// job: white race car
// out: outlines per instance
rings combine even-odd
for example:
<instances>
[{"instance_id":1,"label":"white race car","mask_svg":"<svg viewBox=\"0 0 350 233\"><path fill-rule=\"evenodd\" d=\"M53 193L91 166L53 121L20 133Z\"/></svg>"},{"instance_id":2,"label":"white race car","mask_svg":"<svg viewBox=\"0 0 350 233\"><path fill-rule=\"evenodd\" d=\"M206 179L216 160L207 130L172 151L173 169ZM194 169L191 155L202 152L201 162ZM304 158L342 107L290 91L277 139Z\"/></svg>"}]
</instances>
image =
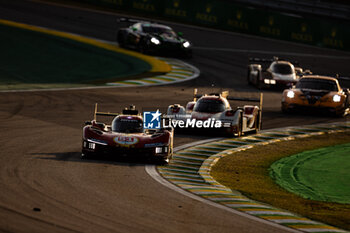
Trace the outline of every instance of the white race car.
<instances>
[{"instance_id":1,"label":"white race car","mask_svg":"<svg viewBox=\"0 0 350 233\"><path fill-rule=\"evenodd\" d=\"M259 88L275 86L281 86L285 87L295 85L299 78L305 74L311 74L310 70L304 70L300 67L295 67L291 62L283 60L279 60L276 56L272 59L260 59L256 58L250 59L251 63L248 66L248 70L247 79L248 83L255 86Z\"/></svg>"},{"instance_id":2,"label":"white race car","mask_svg":"<svg viewBox=\"0 0 350 233\"><path fill-rule=\"evenodd\" d=\"M207 129L222 130L230 136L240 136L247 132L258 132L261 128L262 106L263 96L261 92L260 97L256 99L250 98L237 98L228 96L228 91L224 91L220 93L216 93L200 95L197 94L197 89L194 89L194 97L193 101L188 102L185 107L179 104L175 104L168 106L167 112L167 116L169 119L169 124L176 129L182 128L189 129ZM243 101L258 102L260 105L245 105L241 107L232 108L229 102L230 100L235 101Z\"/></svg>"}]
</instances>

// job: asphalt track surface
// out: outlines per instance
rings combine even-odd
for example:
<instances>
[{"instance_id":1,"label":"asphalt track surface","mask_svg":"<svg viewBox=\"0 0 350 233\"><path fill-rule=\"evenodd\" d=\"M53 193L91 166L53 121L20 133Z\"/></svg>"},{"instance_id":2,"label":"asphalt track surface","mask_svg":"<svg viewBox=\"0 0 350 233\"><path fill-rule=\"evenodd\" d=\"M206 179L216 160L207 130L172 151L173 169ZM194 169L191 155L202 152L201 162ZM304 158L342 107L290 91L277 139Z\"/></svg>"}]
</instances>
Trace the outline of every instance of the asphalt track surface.
<instances>
[{"instance_id":1,"label":"asphalt track surface","mask_svg":"<svg viewBox=\"0 0 350 233\"><path fill-rule=\"evenodd\" d=\"M0 216L0 231L5 232L283 232L280 228L264 224L203 203L177 193L153 180L145 171L145 163L132 161L80 161L81 131L83 122L92 118L93 106L96 102L100 103L101 110L116 111L130 104L145 107L165 107L171 103L184 103L190 98L194 86L211 92L210 84L215 83L217 88L224 88L243 96L257 96L257 90L247 85L245 76L248 57L278 55L298 60L303 66L311 69L316 73L338 73L350 76L350 54L341 52L217 31L169 23L175 30L180 31L195 44L194 57L187 61L201 70L201 76L195 80L170 86L64 91L52 91L16 93L0 93ZM76 33L113 42L120 25L115 21L118 15L30 2L0 0L0 18ZM281 91L265 91L263 121L263 129L295 125L299 125L337 121L345 121L350 118L336 118L329 116L295 114L286 116L280 112ZM196 135L176 135L175 146L211 137Z\"/></svg>"}]
</instances>

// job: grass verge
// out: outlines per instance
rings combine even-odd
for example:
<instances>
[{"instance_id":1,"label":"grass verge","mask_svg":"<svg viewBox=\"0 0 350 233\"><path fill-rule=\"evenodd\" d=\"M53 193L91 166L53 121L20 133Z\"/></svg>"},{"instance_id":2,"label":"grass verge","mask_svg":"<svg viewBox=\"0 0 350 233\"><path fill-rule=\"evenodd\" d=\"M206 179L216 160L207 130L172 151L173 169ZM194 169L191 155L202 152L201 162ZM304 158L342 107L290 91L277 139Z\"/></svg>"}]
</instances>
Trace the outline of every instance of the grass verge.
<instances>
[{"instance_id":1,"label":"grass verge","mask_svg":"<svg viewBox=\"0 0 350 233\"><path fill-rule=\"evenodd\" d=\"M21 89L28 89L32 86L38 89L43 88L58 88L61 86L69 87L99 85L109 82L119 81L149 77L166 73L171 71L171 67L166 63L155 58L134 52L121 49L113 44L104 43L93 39L58 31L33 26L0 19L0 57L0 90Z\"/></svg>"},{"instance_id":2,"label":"grass verge","mask_svg":"<svg viewBox=\"0 0 350 233\"><path fill-rule=\"evenodd\" d=\"M284 157L299 153L305 151L333 145L342 144L350 142L350 132L330 134L275 143L263 146L258 146L242 152L234 153L221 159L212 169L211 174L215 180L232 189L239 191L251 199L265 203L296 213L314 220L319 221L345 229L350 230L350 204L341 204L309 200L287 191L275 183L269 176L269 168L272 163Z\"/></svg>"}]
</instances>

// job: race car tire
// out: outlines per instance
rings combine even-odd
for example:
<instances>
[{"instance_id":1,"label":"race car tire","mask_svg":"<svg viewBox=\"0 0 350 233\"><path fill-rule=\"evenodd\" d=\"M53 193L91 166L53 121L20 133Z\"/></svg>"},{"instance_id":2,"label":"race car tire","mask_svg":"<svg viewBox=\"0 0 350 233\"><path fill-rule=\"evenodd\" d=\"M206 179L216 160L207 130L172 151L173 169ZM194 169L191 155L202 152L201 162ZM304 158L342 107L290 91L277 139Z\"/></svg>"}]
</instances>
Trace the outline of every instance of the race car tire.
<instances>
[{"instance_id":1,"label":"race car tire","mask_svg":"<svg viewBox=\"0 0 350 233\"><path fill-rule=\"evenodd\" d=\"M236 135L237 133L237 137L241 137L243 134L243 112L241 112L240 115L238 123L238 127L237 127L238 129Z\"/></svg>"},{"instance_id":2,"label":"race car tire","mask_svg":"<svg viewBox=\"0 0 350 233\"><path fill-rule=\"evenodd\" d=\"M260 81L260 70L256 78L256 87L259 89L263 88L262 87L262 83Z\"/></svg>"},{"instance_id":3,"label":"race car tire","mask_svg":"<svg viewBox=\"0 0 350 233\"><path fill-rule=\"evenodd\" d=\"M145 38L141 38L140 42L139 42L137 47L137 51L143 54L146 53L146 49L147 43L146 45L146 40Z\"/></svg>"},{"instance_id":4,"label":"race car tire","mask_svg":"<svg viewBox=\"0 0 350 233\"><path fill-rule=\"evenodd\" d=\"M154 162L159 165L165 165L169 164L169 163L171 159L170 157L165 157L167 158L155 158Z\"/></svg>"},{"instance_id":5,"label":"race car tire","mask_svg":"<svg viewBox=\"0 0 350 233\"><path fill-rule=\"evenodd\" d=\"M283 106L283 105L282 103L281 108L282 113L287 114L291 112L291 110Z\"/></svg>"},{"instance_id":6,"label":"race car tire","mask_svg":"<svg viewBox=\"0 0 350 233\"><path fill-rule=\"evenodd\" d=\"M118 31L117 36L117 41L119 45L121 48L125 48L126 44L125 46L125 40L124 33L122 31Z\"/></svg>"},{"instance_id":7,"label":"race car tire","mask_svg":"<svg viewBox=\"0 0 350 233\"><path fill-rule=\"evenodd\" d=\"M81 154L81 158L82 160L91 159L95 156L94 155L93 153L86 152L82 152Z\"/></svg>"},{"instance_id":8,"label":"race car tire","mask_svg":"<svg viewBox=\"0 0 350 233\"><path fill-rule=\"evenodd\" d=\"M339 110L335 109L334 108L334 113L336 117L344 117L346 112L346 107L344 106L343 108Z\"/></svg>"},{"instance_id":9,"label":"race car tire","mask_svg":"<svg viewBox=\"0 0 350 233\"><path fill-rule=\"evenodd\" d=\"M192 58L192 50L185 52L184 57L188 59Z\"/></svg>"},{"instance_id":10,"label":"race car tire","mask_svg":"<svg viewBox=\"0 0 350 233\"><path fill-rule=\"evenodd\" d=\"M255 127L255 130L252 132L255 133L255 134L259 132L261 128L261 123L260 118L261 110L259 110L254 123Z\"/></svg>"},{"instance_id":11,"label":"race car tire","mask_svg":"<svg viewBox=\"0 0 350 233\"><path fill-rule=\"evenodd\" d=\"M249 85L252 85L252 83L250 79L251 71L250 67L249 69L248 67L247 76L247 81Z\"/></svg>"}]
</instances>

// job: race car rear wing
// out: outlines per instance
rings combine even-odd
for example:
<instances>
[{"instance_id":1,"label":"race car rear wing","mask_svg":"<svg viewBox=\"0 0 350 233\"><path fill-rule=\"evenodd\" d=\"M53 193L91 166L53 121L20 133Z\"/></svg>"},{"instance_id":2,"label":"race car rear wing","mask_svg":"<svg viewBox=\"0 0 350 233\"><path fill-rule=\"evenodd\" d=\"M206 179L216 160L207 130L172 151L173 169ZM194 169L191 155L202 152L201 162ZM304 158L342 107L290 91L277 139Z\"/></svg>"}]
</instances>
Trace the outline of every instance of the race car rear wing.
<instances>
[{"instance_id":1,"label":"race car rear wing","mask_svg":"<svg viewBox=\"0 0 350 233\"><path fill-rule=\"evenodd\" d=\"M275 61L288 61L292 63L294 65L295 65L299 66L299 62L295 60L293 61L286 59L282 59L278 57L274 56L273 58L249 58L249 62L254 63L271 63Z\"/></svg>"},{"instance_id":2,"label":"race car rear wing","mask_svg":"<svg viewBox=\"0 0 350 233\"><path fill-rule=\"evenodd\" d=\"M120 18L118 18L117 21L118 22L135 23L156 23L153 21L149 21L138 19L123 17Z\"/></svg>"},{"instance_id":3,"label":"race car rear wing","mask_svg":"<svg viewBox=\"0 0 350 233\"><path fill-rule=\"evenodd\" d=\"M259 103L259 107L260 111L262 111L263 103L263 93L260 93L260 94L259 98L248 98L236 97L232 97L230 96L226 97L228 101L229 100L237 101L248 102L257 102Z\"/></svg>"},{"instance_id":4,"label":"race car rear wing","mask_svg":"<svg viewBox=\"0 0 350 233\"><path fill-rule=\"evenodd\" d=\"M121 115L121 113L104 112L98 112L98 105L96 102L95 106L94 117L95 122L97 117L98 116L106 116L115 117L119 115ZM138 109L137 111L134 105L132 105L128 108L125 108L122 112L122 114L127 115L138 115Z\"/></svg>"},{"instance_id":5,"label":"race car rear wing","mask_svg":"<svg viewBox=\"0 0 350 233\"><path fill-rule=\"evenodd\" d=\"M98 107L98 106L97 102L95 105L94 116L93 120L96 121L98 115L101 116L110 116L115 117L121 114L119 113L103 112L99 112L97 111Z\"/></svg>"},{"instance_id":6,"label":"race car rear wing","mask_svg":"<svg viewBox=\"0 0 350 233\"><path fill-rule=\"evenodd\" d=\"M198 94L198 89L196 88L195 87L194 92L193 97L195 102L198 98L199 98L205 95L217 96L221 96L225 98L228 96L228 91L223 91L220 93L216 93L202 94Z\"/></svg>"},{"instance_id":7,"label":"race car rear wing","mask_svg":"<svg viewBox=\"0 0 350 233\"><path fill-rule=\"evenodd\" d=\"M235 97L229 96L229 92L227 91L223 91L220 93L212 93L208 95L211 95L220 96L227 99L228 100L240 101L245 102L258 102L259 104L259 108L262 109L263 101L263 93L260 93L260 94L259 98L249 98ZM196 100L204 95L198 94L198 89L196 88L195 87L193 97L194 95L194 101L198 101Z\"/></svg>"},{"instance_id":8,"label":"race car rear wing","mask_svg":"<svg viewBox=\"0 0 350 233\"><path fill-rule=\"evenodd\" d=\"M339 80L348 81L350 80L350 77L342 76L341 76L338 74L334 75L330 75L330 77L333 77Z\"/></svg>"}]
</instances>

